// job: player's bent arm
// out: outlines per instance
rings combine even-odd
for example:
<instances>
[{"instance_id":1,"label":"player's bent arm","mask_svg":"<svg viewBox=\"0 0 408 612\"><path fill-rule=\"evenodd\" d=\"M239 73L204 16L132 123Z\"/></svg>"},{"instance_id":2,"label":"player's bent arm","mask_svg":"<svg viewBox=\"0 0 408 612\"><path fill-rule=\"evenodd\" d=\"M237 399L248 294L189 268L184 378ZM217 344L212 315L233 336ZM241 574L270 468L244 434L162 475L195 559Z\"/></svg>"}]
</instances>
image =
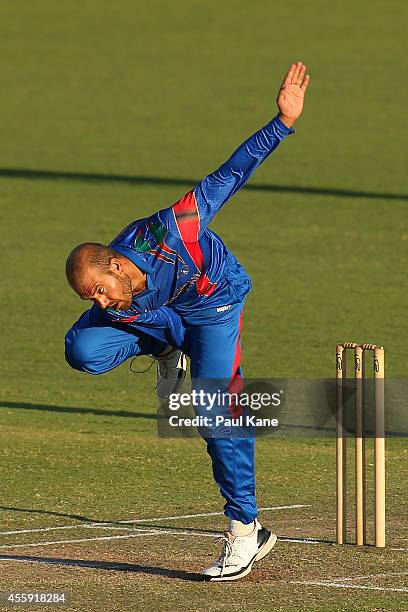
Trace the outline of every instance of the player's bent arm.
<instances>
[{"instance_id":1,"label":"player's bent arm","mask_svg":"<svg viewBox=\"0 0 408 612\"><path fill-rule=\"evenodd\" d=\"M109 308L105 310L105 316L113 323L130 326L131 327L163 330L165 337L169 344L175 347L182 347L184 342L185 334L185 328L179 315L170 308L162 306L157 309L146 312L141 314L137 313L133 310L127 311L120 311Z\"/></svg>"}]
</instances>

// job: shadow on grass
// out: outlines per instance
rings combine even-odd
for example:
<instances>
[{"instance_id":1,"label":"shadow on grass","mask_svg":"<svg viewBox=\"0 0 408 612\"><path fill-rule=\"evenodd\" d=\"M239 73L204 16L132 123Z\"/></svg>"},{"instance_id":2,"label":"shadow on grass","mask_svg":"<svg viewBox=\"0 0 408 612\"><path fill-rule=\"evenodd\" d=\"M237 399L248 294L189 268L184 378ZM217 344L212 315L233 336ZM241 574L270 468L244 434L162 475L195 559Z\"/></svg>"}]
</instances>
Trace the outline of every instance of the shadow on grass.
<instances>
[{"instance_id":1,"label":"shadow on grass","mask_svg":"<svg viewBox=\"0 0 408 612\"><path fill-rule=\"evenodd\" d=\"M59 558L53 557L10 555L0 555L0 561L5 561L30 562L51 565L66 566L113 571L140 573L150 575L155 575L189 581L203 581L204 579L201 574L166 568L127 563L121 563L105 561Z\"/></svg>"},{"instance_id":2,"label":"shadow on grass","mask_svg":"<svg viewBox=\"0 0 408 612\"><path fill-rule=\"evenodd\" d=\"M140 519L133 521L120 520L114 521L93 519L80 515L55 512L51 511L21 508L4 506L0 506L0 510L31 513L36 514L43 514L79 520L89 524L85 526L75 524L69 527L83 529L94 528L95 530L102 529L107 526L113 527L117 526L122 529L128 527L130 538L132 531L136 532L141 529L148 529L160 531L170 531L176 536L179 532L182 536L187 533L194 535L207 534L216 537L220 537L221 533L212 529L185 527L177 527L167 524L163 525L158 517L152 520ZM319 544L335 544L334 540L307 537L278 535L278 541L285 542ZM54 525L50 527L54 530L58 530L58 525ZM163 517L163 522L169 518Z\"/></svg>"},{"instance_id":3,"label":"shadow on grass","mask_svg":"<svg viewBox=\"0 0 408 612\"><path fill-rule=\"evenodd\" d=\"M151 414L138 412L118 410L118 411L93 408L84 408L68 406L49 405L37 404L22 402L0 401L0 409L5 408L30 410L56 412L62 413L83 414L88 414L102 416L110 416L132 418L136 418L157 419L157 414L155 413Z\"/></svg>"},{"instance_id":4,"label":"shadow on grass","mask_svg":"<svg viewBox=\"0 0 408 612\"><path fill-rule=\"evenodd\" d=\"M80 515L64 513L38 509L23 508L7 506L0 506L0 510L10 511L23 513L42 514L73 519L80 520L84 522L95 523L95 522L102 523L114 524L110 521L96 521L93 519Z\"/></svg>"},{"instance_id":5,"label":"shadow on grass","mask_svg":"<svg viewBox=\"0 0 408 612\"><path fill-rule=\"evenodd\" d=\"M95 519L81 515L64 513L53 511L30 508L24 508L8 506L0 506L0 510L23 513L36 514L41 514L77 520L88 523L91 528L94 524L96 530L99 525L102 529L105 526L116 526L124 528L129 527L129 532L133 527L136 531L139 528L148 528L160 530L168 530L184 532L199 533L207 533L217 535L213 530L185 527L174 527L174 525L170 525L156 524L155 521L161 522L158 517L152 520L137 519L137 522L133 521L119 520L116 521ZM75 524L71 526L80 528L80 526ZM58 528L58 525L52 525L53 528ZM165 516L162 520L166 520Z\"/></svg>"},{"instance_id":6,"label":"shadow on grass","mask_svg":"<svg viewBox=\"0 0 408 612\"><path fill-rule=\"evenodd\" d=\"M16 168L0 168L0 177L28 180L68 180L88 182L135 184L136 185L164 185L186 187L191 187L199 183L201 179L143 176L135 176L116 174L105 174L90 172L77 172ZM340 189L325 187L314 187L273 184L260 184L252 183L245 186L244 189L256 191L267 191L279 193L291 193L307 195L312 195L387 200L408 200L408 194L400 194L396 193L363 191L348 189Z\"/></svg>"},{"instance_id":7,"label":"shadow on grass","mask_svg":"<svg viewBox=\"0 0 408 612\"><path fill-rule=\"evenodd\" d=\"M153 529L170 529L173 531L187 531L193 533L210 533L216 535L213 529L196 529L192 527L174 527L174 525L163 525L158 518L152 520L138 519L136 521L128 520L130 521L122 520L112 521L92 518L78 514L69 514L65 512L55 512L51 510L42 510L34 508L19 508L15 506L0 506L0 511L3 510L10 512L23 512L29 514L46 514L52 516L56 516L82 522L87 523L92 527L94 525L96 530L99 527L109 526L128 527L137 529L143 527L147 527ZM58 525L49 525L49 527L58 527ZM160 522L157 525L155 521ZM75 527L74 523L71 527ZM81 527L78 525L78 529Z\"/></svg>"}]
</instances>

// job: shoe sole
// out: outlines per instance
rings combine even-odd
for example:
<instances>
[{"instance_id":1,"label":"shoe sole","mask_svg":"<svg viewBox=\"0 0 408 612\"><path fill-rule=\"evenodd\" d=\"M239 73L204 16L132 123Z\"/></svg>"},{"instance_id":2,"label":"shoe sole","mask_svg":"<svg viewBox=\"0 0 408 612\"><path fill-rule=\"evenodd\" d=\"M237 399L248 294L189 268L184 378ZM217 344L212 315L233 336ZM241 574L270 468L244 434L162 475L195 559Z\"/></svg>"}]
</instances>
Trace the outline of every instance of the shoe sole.
<instances>
[{"instance_id":1,"label":"shoe sole","mask_svg":"<svg viewBox=\"0 0 408 612\"><path fill-rule=\"evenodd\" d=\"M204 575L204 580L209 581L230 581L237 580L246 576L251 572L253 563L260 560L266 556L270 552L277 542L277 538L276 534L270 533L270 535L266 541L255 556L251 561L249 565L245 568L238 574L233 575L215 576L213 577Z\"/></svg>"},{"instance_id":2,"label":"shoe sole","mask_svg":"<svg viewBox=\"0 0 408 612\"><path fill-rule=\"evenodd\" d=\"M254 560L254 561L258 561L265 557L272 549L275 545L277 542L277 535L272 533L270 533L270 537L268 539L261 548L257 554Z\"/></svg>"}]
</instances>

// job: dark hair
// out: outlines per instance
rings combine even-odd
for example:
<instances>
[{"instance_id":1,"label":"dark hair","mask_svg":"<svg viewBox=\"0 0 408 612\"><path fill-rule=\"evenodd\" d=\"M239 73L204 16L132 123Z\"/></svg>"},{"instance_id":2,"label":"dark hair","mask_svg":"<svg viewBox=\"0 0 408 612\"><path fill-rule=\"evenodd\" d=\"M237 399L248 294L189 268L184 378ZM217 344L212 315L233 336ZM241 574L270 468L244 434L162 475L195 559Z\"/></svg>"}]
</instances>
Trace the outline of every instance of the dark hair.
<instances>
[{"instance_id":1,"label":"dark hair","mask_svg":"<svg viewBox=\"0 0 408 612\"><path fill-rule=\"evenodd\" d=\"M76 276L86 267L93 267L105 273L109 273L109 264L112 257L121 257L121 254L108 246L98 243L85 242L75 247L68 256L66 262L66 275L69 282L72 285Z\"/></svg>"}]
</instances>

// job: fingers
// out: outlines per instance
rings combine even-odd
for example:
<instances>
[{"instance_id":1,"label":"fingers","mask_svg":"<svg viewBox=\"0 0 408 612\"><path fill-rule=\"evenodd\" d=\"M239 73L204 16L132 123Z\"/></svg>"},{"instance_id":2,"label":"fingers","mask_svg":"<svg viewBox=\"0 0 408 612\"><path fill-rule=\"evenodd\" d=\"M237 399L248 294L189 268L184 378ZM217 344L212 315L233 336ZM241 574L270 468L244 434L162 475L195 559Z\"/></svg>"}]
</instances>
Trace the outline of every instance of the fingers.
<instances>
[{"instance_id":1,"label":"fingers","mask_svg":"<svg viewBox=\"0 0 408 612\"><path fill-rule=\"evenodd\" d=\"M298 73L297 80L296 84L300 86L302 85L304 77L305 77L306 70L306 66L303 64L301 64L300 69Z\"/></svg>"},{"instance_id":2,"label":"fingers","mask_svg":"<svg viewBox=\"0 0 408 612\"><path fill-rule=\"evenodd\" d=\"M293 76L292 83L294 84L298 84L300 74L303 66L302 62L298 62L296 65L296 68Z\"/></svg>"},{"instance_id":3,"label":"fingers","mask_svg":"<svg viewBox=\"0 0 408 612\"><path fill-rule=\"evenodd\" d=\"M293 63L289 69L283 82L282 86L285 86L291 84L297 67L297 64Z\"/></svg>"},{"instance_id":4,"label":"fingers","mask_svg":"<svg viewBox=\"0 0 408 612\"><path fill-rule=\"evenodd\" d=\"M301 86L301 90L304 92L305 92L307 88L309 83L310 77L309 75L306 75Z\"/></svg>"},{"instance_id":5,"label":"fingers","mask_svg":"<svg viewBox=\"0 0 408 612\"><path fill-rule=\"evenodd\" d=\"M306 66L302 62L298 62L291 65L282 85L282 88L288 85L293 84L302 87L304 83L306 71ZM305 87L307 87L307 82Z\"/></svg>"}]
</instances>

